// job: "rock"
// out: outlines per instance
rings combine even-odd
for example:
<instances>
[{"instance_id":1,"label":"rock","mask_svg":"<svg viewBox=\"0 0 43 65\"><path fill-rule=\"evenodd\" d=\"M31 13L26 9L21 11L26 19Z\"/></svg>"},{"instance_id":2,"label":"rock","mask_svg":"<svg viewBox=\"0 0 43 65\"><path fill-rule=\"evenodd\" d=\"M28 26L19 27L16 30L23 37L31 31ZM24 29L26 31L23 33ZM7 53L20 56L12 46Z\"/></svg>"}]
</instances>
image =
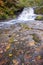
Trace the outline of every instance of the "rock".
<instances>
[{"instance_id":1,"label":"rock","mask_svg":"<svg viewBox=\"0 0 43 65\"><path fill-rule=\"evenodd\" d=\"M35 20L43 20L43 16L39 15L40 16L37 16Z\"/></svg>"},{"instance_id":2,"label":"rock","mask_svg":"<svg viewBox=\"0 0 43 65\"><path fill-rule=\"evenodd\" d=\"M3 32L0 37L0 53L1 51L0 55L0 58L1 62L0 60L0 65L28 65L26 64L31 65L36 65L34 64L38 65L36 64L41 65L42 64L43 65L43 29L42 31L43 27L43 21L40 21L42 23L39 23L39 21L34 21L35 22L32 21L31 23L29 20L28 24L26 21L26 24L31 25L30 26L32 29L31 30L23 29L22 28L20 25L21 24L15 24L14 27L16 28L10 28L9 32L8 30L6 35L5 30L7 29L3 29L3 31L1 32ZM9 37L7 36L12 35ZM25 24L24 22L23 24ZM13 25L12 24L12 26L13 26ZM28 25L26 25L26 26L27 26ZM8 28L9 28L9 27L8 26ZM41 28L41 29L40 30L40 28ZM20 29L21 29L21 30L20 31ZM0 31L1 31L1 30L0 29ZM3 58L4 58L4 59L3 60ZM6 60L7 60L7 61L6 62Z\"/></svg>"},{"instance_id":3,"label":"rock","mask_svg":"<svg viewBox=\"0 0 43 65\"><path fill-rule=\"evenodd\" d=\"M16 65L20 65L21 64L20 59L13 59L13 64Z\"/></svg>"},{"instance_id":4,"label":"rock","mask_svg":"<svg viewBox=\"0 0 43 65\"><path fill-rule=\"evenodd\" d=\"M35 46L35 42L36 41L32 40L28 42L26 46L28 47L29 46Z\"/></svg>"}]
</instances>

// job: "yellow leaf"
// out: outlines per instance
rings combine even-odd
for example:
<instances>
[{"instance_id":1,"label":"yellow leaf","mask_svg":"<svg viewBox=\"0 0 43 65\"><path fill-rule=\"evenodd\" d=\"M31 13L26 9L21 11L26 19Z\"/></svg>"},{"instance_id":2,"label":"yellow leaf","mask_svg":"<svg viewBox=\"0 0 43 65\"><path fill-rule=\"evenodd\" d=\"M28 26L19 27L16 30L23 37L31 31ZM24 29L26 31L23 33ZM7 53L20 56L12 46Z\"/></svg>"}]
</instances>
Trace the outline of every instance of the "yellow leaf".
<instances>
[{"instance_id":1,"label":"yellow leaf","mask_svg":"<svg viewBox=\"0 0 43 65\"><path fill-rule=\"evenodd\" d=\"M10 57L14 56L12 55L14 54L9 54Z\"/></svg>"},{"instance_id":2,"label":"yellow leaf","mask_svg":"<svg viewBox=\"0 0 43 65\"><path fill-rule=\"evenodd\" d=\"M9 40L10 43L14 42L14 38L12 36Z\"/></svg>"},{"instance_id":3,"label":"yellow leaf","mask_svg":"<svg viewBox=\"0 0 43 65\"><path fill-rule=\"evenodd\" d=\"M8 44L6 48L6 50L9 50L10 48L10 44Z\"/></svg>"},{"instance_id":4,"label":"yellow leaf","mask_svg":"<svg viewBox=\"0 0 43 65\"><path fill-rule=\"evenodd\" d=\"M24 65L24 63L21 64Z\"/></svg>"},{"instance_id":5,"label":"yellow leaf","mask_svg":"<svg viewBox=\"0 0 43 65\"><path fill-rule=\"evenodd\" d=\"M13 63L16 65L18 65L20 63L15 59L14 58Z\"/></svg>"},{"instance_id":6,"label":"yellow leaf","mask_svg":"<svg viewBox=\"0 0 43 65\"><path fill-rule=\"evenodd\" d=\"M42 58L40 57L42 56L38 56L38 59Z\"/></svg>"}]
</instances>

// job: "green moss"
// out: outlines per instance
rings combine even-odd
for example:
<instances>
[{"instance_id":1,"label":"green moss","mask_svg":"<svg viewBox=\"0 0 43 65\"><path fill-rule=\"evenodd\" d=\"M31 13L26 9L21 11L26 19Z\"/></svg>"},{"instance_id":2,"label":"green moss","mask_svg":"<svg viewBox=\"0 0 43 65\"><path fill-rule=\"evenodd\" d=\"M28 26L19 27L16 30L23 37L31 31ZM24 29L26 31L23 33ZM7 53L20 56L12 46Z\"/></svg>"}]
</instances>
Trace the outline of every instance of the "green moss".
<instances>
[{"instance_id":1,"label":"green moss","mask_svg":"<svg viewBox=\"0 0 43 65\"><path fill-rule=\"evenodd\" d=\"M20 24L23 29L27 30L31 29L30 28L28 25L24 24Z\"/></svg>"},{"instance_id":2,"label":"green moss","mask_svg":"<svg viewBox=\"0 0 43 65\"><path fill-rule=\"evenodd\" d=\"M38 16L37 15L36 20L43 20L43 16Z\"/></svg>"},{"instance_id":3,"label":"green moss","mask_svg":"<svg viewBox=\"0 0 43 65\"><path fill-rule=\"evenodd\" d=\"M13 18L16 18L16 15L13 15Z\"/></svg>"},{"instance_id":4,"label":"green moss","mask_svg":"<svg viewBox=\"0 0 43 65\"><path fill-rule=\"evenodd\" d=\"M14 41L14 37L13 36L9 39L9 43L13 43Z\"/></svg>"},{"instance_id":5,"label":"green moss","mask_svg":"<svg viewBox=\"0 0 43 65\"><path fill-rule=\"evenodd\" d=\"M40 42L40 40L36 34L33 34L33 38L35 42Z\"/></svg>"}]
</instances>

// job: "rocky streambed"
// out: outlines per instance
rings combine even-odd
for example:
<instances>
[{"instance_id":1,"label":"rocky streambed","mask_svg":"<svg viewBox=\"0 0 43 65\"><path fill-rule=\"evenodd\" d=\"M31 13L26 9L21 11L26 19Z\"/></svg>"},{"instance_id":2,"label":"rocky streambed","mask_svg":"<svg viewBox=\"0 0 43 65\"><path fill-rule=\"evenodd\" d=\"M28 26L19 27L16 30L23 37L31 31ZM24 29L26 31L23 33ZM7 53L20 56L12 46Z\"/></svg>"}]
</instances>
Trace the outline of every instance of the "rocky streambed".
<instances>
[{"instance_id":1,"label":"rocky streambed","mask_svg":"<svg viewBox=\"0 0 43 65\"><path fill-rule=\"evenodd\" d=\"M33 20L35 21L29 21L24 23L20 23L9 25L11 26L3 25L5 26L0 26L0 65L43 65L43 21L37 21Z\"/></svg>"}]
</instances>

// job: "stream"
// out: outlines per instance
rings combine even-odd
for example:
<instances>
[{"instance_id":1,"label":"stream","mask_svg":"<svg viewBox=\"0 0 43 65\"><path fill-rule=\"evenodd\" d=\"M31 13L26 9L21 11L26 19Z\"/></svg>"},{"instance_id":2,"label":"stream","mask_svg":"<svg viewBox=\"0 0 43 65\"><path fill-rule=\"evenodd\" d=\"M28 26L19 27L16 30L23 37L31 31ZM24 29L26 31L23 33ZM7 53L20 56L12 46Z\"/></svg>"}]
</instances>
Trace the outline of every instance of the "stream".
<instances>
[{"instance_id":1,"label":"stream","mask_svg":"<svg viewBox=\"0 0 43 65\"><path fill-rule=\"evenodd\" d=\"M1 22L0 23L0 65L43 65L43 20L39 21L40 20L35 20L37 16L40 16L34 13L34 9L30 7L28 8L24 8L21 14L15 19L9 21ZM41 16L43 16L42 14Z\"/></svg>"},{"instance_id":2,"label":"stream","mask_svg":"<svg viewBox=\"0 0 43 65\"><path fill-rule=\"evenodd\" d=\"M37 16L43 16L43 15L38 15L34 13L34 8L30 7L28 8L24 8L21 14L16 18L15 19L3 22L0 22L0 28L3 28L4 26L7 27L13 24L19 23L23 23L31 21L29 22L37 21L35 20Z\"/></svg>"}]
</instances>

